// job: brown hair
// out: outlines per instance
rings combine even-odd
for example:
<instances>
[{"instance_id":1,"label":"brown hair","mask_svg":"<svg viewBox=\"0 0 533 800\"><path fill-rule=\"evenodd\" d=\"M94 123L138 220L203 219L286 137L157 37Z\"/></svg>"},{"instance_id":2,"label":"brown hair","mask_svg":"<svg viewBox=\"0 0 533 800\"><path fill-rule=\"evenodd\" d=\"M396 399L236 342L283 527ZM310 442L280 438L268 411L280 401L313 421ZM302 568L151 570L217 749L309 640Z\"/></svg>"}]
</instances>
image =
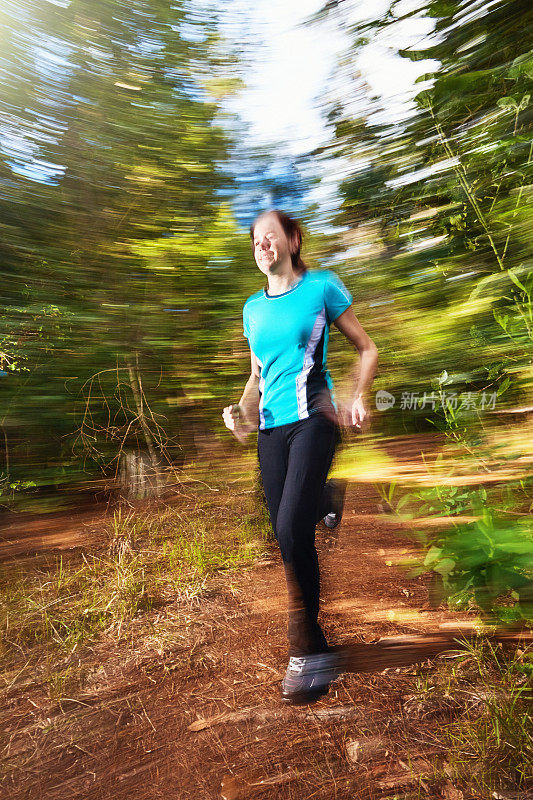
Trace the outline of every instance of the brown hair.
<instances>
[{"instance_id":1,"label":"brown hair","mask_svg":"<svg viewBox=\"0 0 533 800\"><path fill-rule=\"evenodd\" d=\"M263 217L269 214L275 215L282 227L289 241L292 265L294 270L302 273L307 270L307 266L300 256L300 252L302 244L303 235L300 223L281 210L273 209L274 210L264 212L257 216L250 227L250 235L252 243L252 252L254 252L254 230L258 220Z\"/></svg>"}]
</instances>

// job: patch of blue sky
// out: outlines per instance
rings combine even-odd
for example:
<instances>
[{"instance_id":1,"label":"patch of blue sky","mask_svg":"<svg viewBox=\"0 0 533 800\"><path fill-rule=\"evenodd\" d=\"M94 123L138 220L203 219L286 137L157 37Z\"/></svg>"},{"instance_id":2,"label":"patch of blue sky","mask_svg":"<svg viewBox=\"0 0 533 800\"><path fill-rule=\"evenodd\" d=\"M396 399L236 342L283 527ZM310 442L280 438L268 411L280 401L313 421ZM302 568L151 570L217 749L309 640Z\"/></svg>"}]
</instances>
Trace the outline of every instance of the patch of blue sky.
<instances>
[{"instance_id":1,"label":"patch of blue sky","mask_svg":"<svg viewBox=\"0 0 533 800\"><path fill-rule=\"evenodd\" d=\"M49 64L52 69L52 74L64 75L65 71L72 67L68 57L71 53L71 48L65 45L64 41L56 38L47 36L46 42L46 46L35 44L32 49L35 61L36 69L44 75L49 75ZM58 73L53 69L57 67L61 68Z\"/></svg>"},{"instance_id":2,"label":"patch of blue sky","mask_svg":"<svg viewBox=\"0 0 533 800\"><path fill-rule=\"evenodd\" d=\"M14 160L6 159L6 162L14 173L39 183L51 185L57 185L65 172L65 168L49 162L38 159L30 158L26 155L23 160Z\"/></svg>"},{"instance_id":3,"label":"patch of blue sky","mask_svg":"<svg viewBox=\"0 0 533 800\"><path fill-rule=\"evenodd\" d=\"M65 120L59 120L39 112L35 116L37 130L39 131L38 136L34 136L34 138L39 138L41 142L54 143L58 142L58 137L68 129L68 122Z\"/></svg>"},{"instance_id":4,"label":"patch of blue sky","mask_svg":"<svg viewBox=\"0 0 533 800\"><path fill-rule=\"evenodd\" d=\"M193 43L201 43L206 40L205 27L205 20L200 18L197 22L189 20L179 24L170 26L173 31L186 41Z\"/></svg>"},{"instance_id":5,"label":"patch of blue sky","mask_svg":"<svg viewBox=\"0 0 533 800\"><path fill-rule=\"evenodd\" d=\"M342 26L323 23L302 29L301 23L322 8L323 0L302 0L297 4L287 3L283 0L259 0L254 7L253 17L247 16L245 0L232 0L234 26L238 22L240 13L249 26L248 37L256 43L254 63L248 74L248 86L242 94L234 99L234 107L248 124L251 137L257 141L285 141L293 154L308 152L328 138L321 105L330 93L332 80L338 73L339 60L351 43L350 29L356 24L384 16L390 5L389 0L376 0L371 4L360 2L348 2L338 5ZM366 98L367 109L359 106L375 124L392 124L405 119L412 113L414 96L425 86L415 86L415 81L439 65L436 61L413 61L399 56L399 49L417 48L432 33L435 21L425 16L418 0L402 0L393 11L398 16L412 14L408 19L399 19L391 26L375 36L352 57L352 73L358 70L374 96L374 102L368 103L371 97ZM348 74L338 89L344 102L351 88Z\"/></svg>"},{"instance_id":6,"label":"patch of blue sky","mask_svg":"<svg viewBox=\"0 0 533 800\"><path fill-rule=\"evenodd\" d=\"M3 14L19 21L29 19L31 14L30 4L27 1L25 5L19 1L15 2L11 0L3 0L2 9Z\"/></svg>"},{"instance_id":7,"label":"patch of blue sky","mask_svg":"<svg viewBox=\"0 0 533 800\"><path fill-rule=\"evenodd\" d=\"M37 131L34 126L31 139L19 132L15 133L4 130L0 135L0 149L4 156L5 161L14 173L35 181L52 185L56 184L66 169L60 165L39 157L39 145L44 144L54 144L57 140L55 136L42 129Z\"/></svg>"}]
</instances>

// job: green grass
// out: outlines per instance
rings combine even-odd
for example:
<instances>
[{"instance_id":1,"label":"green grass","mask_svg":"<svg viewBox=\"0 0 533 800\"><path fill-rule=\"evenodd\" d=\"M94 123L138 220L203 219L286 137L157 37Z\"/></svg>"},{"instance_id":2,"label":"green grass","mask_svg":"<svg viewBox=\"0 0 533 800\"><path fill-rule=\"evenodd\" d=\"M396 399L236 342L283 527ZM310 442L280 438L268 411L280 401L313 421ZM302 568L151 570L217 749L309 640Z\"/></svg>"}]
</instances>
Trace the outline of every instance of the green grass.
<instances>
[{"instance_id":1,"label":"green grass","mask_svg":"<svg viewBox=\"0 0 533 800\"><path fill-rule=\"evenodd\" d=\"M124 622L132 618L137 612L151 607L155 594L155 587L146 562L142 555L123 552L116 556L84 555L80 565L65 567L60 557L35 573L22 573L2 579L1 643L4 656L39 643L48 642L68 651L99 632L116 628L119 635Z\"/></svg>"},{"instance_id":2,"label":"green grass","mask_svg":"<svg viewBox=\"0 0 533 800\"><path fill-rule=\"evenodd\" d=\"M474 672L478 703L468 705L461 716L446 729L446 737L450 745L449 763L460 781L467 784L483 797L492 798L494 790L517 790L527 792L533 790L533 687L531 681L533 670L533 651L506 655L487 642L483 648L472 646L464 659L469 659Z\"/></svg>"},{"instance_id":3,"label":"green grass","mask_svg":"<svg viewBox=\"0 0 533 800\"><path fill-rule=\"evenodd\" d=\"M514 796L527 797L533 788L533 718L532 701L533 649L517 649L511 655L489 641L481 643L465 644L465 650L433 671L423 673L418 677L416 694L409 698L407 712L416 714L421 719L440 718L435 740L445 745L447 752L444 768L445 777L449 779L469 797L492 800L496 793L510 791Z\"/></svg>"},{"instance_id":4,"label":"green grass","mask_svg":"<svg viewBox=\"0 0 533 800\"><path fill-rule=\"evenodd\" d=\"M197 503L179 510L170 508L140 516L133 513L116 512L105 533L106 543L94 552L83 552L79 558L67 564L62 557L54 557L38 567L4 568L0 576L0 654L7 666L15 663L36 645L46 645L48 652L67 655L83 644L105 633L120 641L133 618L165 602L197 595L215 572L251 564L264 550L266 530L262 513L253 508L248 514L241 514L242 498L237 497L235 510ZM59 674L53 693L60 691L63 677Z\"/></svg>"}]
</instances>

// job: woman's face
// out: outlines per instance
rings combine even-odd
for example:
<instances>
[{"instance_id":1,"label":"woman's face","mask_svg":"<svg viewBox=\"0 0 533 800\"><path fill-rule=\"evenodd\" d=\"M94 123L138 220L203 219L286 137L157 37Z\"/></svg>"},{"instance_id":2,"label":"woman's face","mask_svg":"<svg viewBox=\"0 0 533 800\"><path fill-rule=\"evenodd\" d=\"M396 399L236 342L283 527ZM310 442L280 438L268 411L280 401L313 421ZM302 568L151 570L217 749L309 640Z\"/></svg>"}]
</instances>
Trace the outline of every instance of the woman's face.
<instances>
[{"instance_id":1,"label":"woman's face","mask_svg":"<svg viewBox=\"0 0 533 800\"><path fill-rule=\"evenodd\" d=\"M253 242L254 246L254 256L259 269L266 275L278 272L283 262L290 262L290 248L288 239L282 226L277 217L271 213L259 218L255 225Z\"/></svg>"}]
</instances>

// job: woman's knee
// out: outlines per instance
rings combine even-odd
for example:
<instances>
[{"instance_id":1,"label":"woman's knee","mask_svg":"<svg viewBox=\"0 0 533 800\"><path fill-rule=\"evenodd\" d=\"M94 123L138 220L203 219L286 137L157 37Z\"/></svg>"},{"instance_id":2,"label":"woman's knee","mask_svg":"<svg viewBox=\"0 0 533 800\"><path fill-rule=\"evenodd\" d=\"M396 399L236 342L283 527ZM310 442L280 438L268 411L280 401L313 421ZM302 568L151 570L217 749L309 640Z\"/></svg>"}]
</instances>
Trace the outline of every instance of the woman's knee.
<instances>
[{"instance_id":1,"label":"woman's knee","mask_svg":"<svg viewBox=\"0 0 533 800\"><path fill-rule=\"evenodd\" d=\"M294 557L295 546L293 534L288 525L280 524L279 518L277 526L276 524L275 533L280 550L283 562L286 564L292 564Z\"/></svg>"},{"instance_id":2,"label":"woman's knee","mask_svg":"<svg viewBox=\"0 0 533 800\"><path fill-rule=\"evenodd\" d=\"M306 559L310 557L315 550L314 542L315 540L315 529L316 521L312 515L307 515L309 518L304 521L296 519L293 515L283 516L278 514L276 529L276 536L280 549L283 561L286 563L294 563L301 559Z\"/></svg>"}]
</instances>

